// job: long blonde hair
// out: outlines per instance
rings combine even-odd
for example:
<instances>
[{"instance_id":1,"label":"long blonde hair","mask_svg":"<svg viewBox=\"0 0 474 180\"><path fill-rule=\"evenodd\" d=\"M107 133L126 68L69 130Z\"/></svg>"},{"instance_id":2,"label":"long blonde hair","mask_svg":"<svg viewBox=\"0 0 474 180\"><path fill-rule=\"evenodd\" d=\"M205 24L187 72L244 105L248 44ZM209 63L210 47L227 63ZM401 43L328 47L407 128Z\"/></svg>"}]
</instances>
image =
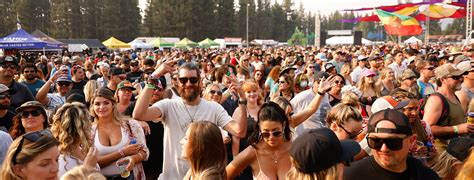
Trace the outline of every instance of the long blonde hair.
<instances>
[{"instance_id":1,"label":"long blonde hair","mask_svg":"<svg viewBox=\"0 0 474 180\"><path fill-rule=\"evenodd\" d=\"M337 169L337 165L335 165L327 169L320 171L316 173L309 174L303 173L298 171L295 166L291 167L286 176L286 179L308 180L335 180L339 178L338 176L339 176ZM291 160L294 165L296 163L292 158Z\"/></svg>"},{"instance_id":2,"label":"long blonde hair","mask_svg":"<svg viewBox=\"0 0 474 180\"><path fill-rule=\"evenodd\" d=\"M94 117L94 121L93 124L97 124L98 120L98 117L94 109L94 105L93 103L97 97L101 97L111 101L113 108L113 120L112 120L114 124L122 126L124 124L122 123L128 120L128 119L119 112L117 108L117 102L115 99L113 92L105 88L100 88L95 92L93 97L91 100L90 111L89 109L90 114Z\"/></svg>"},{"instance_id":3,"label":"long blonde hair","mask_svg":"<svg viewBox=\"0 0 474 180\"><path fill-rule=\"evenodd\" d=\"M31 142L22 136L15 139L9 147L5 158L1 167L0 174L0 179L5 180L18 180L23 179L15 173L13 169L15 165L13 162L15 158L17 164L21 165L25 165L29 163L35 159L38 155L58 145L58 141L54 137L46 136L41 137L37 142ZM14 158L17 148L21 148L20 152ZM18 147L21 145L23 147ZM23 141L23 143L20 142Z\"/></svg>"},{"instance_id":4,"label":"long blonde hair","mask_svg":"<svg viewBox=\"0 0 474 180\"><path fill-rule=\"evenodd\" d=\"M472 146L470 149L470 154L463 165L455 179L456 180L470 180L474 179L474 149Z\"/></svg>"},{"instance_id":5,"label":"long blonde hair","mask_svg":"<svg viewBox=\"0 0 474 180\"><path fill-rule=\"evenodd\" d=\"M82 153L86 154L90 147L92 146L91 141L91 133L90 129L92 125L91 121L91 117L85 105L81 103L77 102L73 102L64 104L53 116L53 122L51 130L55 138L60 142L59 149L62 154L66 153L67 154L72 152L79 145L82 149Z\"/></svg>"},{"instance_id":6,"label":"long blonde hair","mask_svg":"<svg viewBox=\"0 0 474 180\"><path fill-rule=\"evenodd\" d=\"M94 94L98 88L98 84L96 80L90 80L85 84L84 89L84 93L86 102L90 104L92 103L92 99Z\"/></svg>"},{"instance_id":7,"label":"long blonde hair","mask_svg":"<svg viewBox=\"0 0 474 180\"><path fill-rule=\"evenodd\" d=\"M81 165L76 167L66 172L61 178L61 180L106 180L105 176L102 175L97 169L83 165Z\"/></svg>"},{"instance_id":8,"label":"long blonde hair","mask_svg":"<svg viewBox=\"0 0 474 180\"><path fill-rule=\"evenodd\" d=\"M431 169L433 169L438 175L438 176L442 179L449 176L449 175L453 173L452 171L454 166L463 163L451 155L446 151L443 151L437 158L432 161L435 162L431 165Z\"/></svg>"},{"instance_id":9,"label":"long blonde hair","mask_svg":"<svg viewBox=\"0 0 474 180\"><path fill-rule=\"evenodd\" d=\"M372 84L368 84L366 80L367 77L363 76L362 76L358 84L358 87L360 91L364 93L365 91L366 93L367 89L372 88L374 91L376 95L376 96L380 97L381 95L381 89L377 84L375 78L374 81Z\"/></svg>"}]
</instances>

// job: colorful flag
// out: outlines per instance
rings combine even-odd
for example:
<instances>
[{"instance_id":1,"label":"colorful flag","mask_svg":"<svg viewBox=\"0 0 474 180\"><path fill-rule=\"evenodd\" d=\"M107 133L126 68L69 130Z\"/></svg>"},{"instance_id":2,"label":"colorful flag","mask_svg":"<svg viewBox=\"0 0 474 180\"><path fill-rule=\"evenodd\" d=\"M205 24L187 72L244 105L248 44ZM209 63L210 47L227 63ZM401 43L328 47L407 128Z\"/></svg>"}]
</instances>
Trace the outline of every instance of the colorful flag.
<instances>
[{"instance_id":1,"label":"colorful flag","mask_svg":"<svg viewBox=\"0 0 474 180\"><path fill-rule=\"evenodd\" d=\"M375 12L384 26L388 34L404 36L411 35L418 35L422 33L422 28L418 22L415 18L409 16L392 13L377 9L375 9Z\"/></svg>"}]
</instances>

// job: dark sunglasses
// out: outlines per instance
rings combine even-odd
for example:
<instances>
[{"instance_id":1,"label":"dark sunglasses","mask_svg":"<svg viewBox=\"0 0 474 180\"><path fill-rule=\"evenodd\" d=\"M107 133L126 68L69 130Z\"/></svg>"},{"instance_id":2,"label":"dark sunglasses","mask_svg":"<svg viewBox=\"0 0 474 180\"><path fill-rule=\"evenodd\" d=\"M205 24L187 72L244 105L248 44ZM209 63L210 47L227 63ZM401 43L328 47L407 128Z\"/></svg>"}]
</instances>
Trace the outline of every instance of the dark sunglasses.
<instances>
[{"instance_id":1,"label":"dark sunglasses","mask_svg":"<svg viewBox=\"0 0 474 180\"><path fill-rule=\"evenodd\" d=\"M58 82L58 84L57 82L58 86L68 86L72 83L68 82Z\"/></svg>"},{"instance_id":2,"label":"dark sunglasses","mask_svg":"<svg viewBox=\"0 0 474 180\"><path fill-rule=\"evenodd\" d=\"M177 79L179 80L181 84L186 84L188 81L192 83L193 84L197 83L199 80L199 78L197 77L188 77L190 78L186 77L181 77Z\"/></svg>"},{"instance_id":3,"label":"dark sunglasses","mask_svg":"<svg viewBox=\"0 0 474 180\"><path fill-rule=\"evenodd\" d=\"M31 142L38 142L41 138L46 137L52 138L53 136L50 130L44 129L46 130L43 130L27 133L22 136L19 144L14 153L12 158L13 162L13 164L18 164L16 158L20 152L21 152L24 141L26 139Z\"/></svg>"},{"instance_id":4,"label":"dark sunglasses","mask_svg":"<svg viewBox=\"0 0 474 180\"><path fill-rule=\"evenodd\" d=\"M130 66L134 67L138 66L138 64L130 64Z\"/></svg>"},{"instance_id":5,"label":"dark sunglasses","mask_svg":"<svg viewBox=\"0 0 474 180\"><path fill-rule=\"evenodd\" d=\"M18 114L23 118L25 118L29 117L30 114L35 117L37 117L41 114L41 110L37 109L30 111L23 111Z\"/></svg>"},{"instance_id":6,"label":"dark sunglasses","mask_svg":"<svg viewBox=\"0 0 474 180\"><path fill-rule=\"evenodd\" d=\"M286 82L284 81L279 81L280 84L284 84Z\"/></svg>"},{"instance_id":7,"label":"dark sunglasses","mask_svg":"<svg viewBox=\"0 0 474 180\"><path fill-rule=\"evenodd\" d=\"M434 67L430 67L426 68L423 68L429 70L434 70Z\"/></svg>"},{"instance_id":8,"label":"dark sunglasses","mask_svg":"<svg viewBox=\"0 0 474 180\"><path fill-rule=\"evenodd\" d=\"M343 127L342 125L337 125L342 129L343 129L344 132L348 134L350 139L356 139L358 135L362 133L363 130L362 130L358 132L350 132Z\"/></svg>"},{"instance_id":9,"label":"dark sunglasses","mask_svg":"<svg viewBox=\"0 0 474 180\"><path fill-rule=\"evenodd\" d=\"M447 78L452 78L454 80L460 80L462 76L451 76Z\"/></svg>"},{"instance_id":10,"label":"dark sunglasses","mask_svg":"<svg viewBox=\"0 0 474 180\"><path fill-rule=\"evenodd\" d=\"M1 67L5 69L8 68L14 69L18 66L17 65L9 63L4 63L6 64L2 64Z\"/></svg>"},{"instance_id":11,"label":"dark sunglasses","mask_svg":"<svg viewBox=\"0 0 474 180\"><path fill-rule=\"evenodd\" d=\"M333 81L337 84L344 84L344 82L342 81Z\"/></svg>"},{"instance_id":12,"label":"dark sunglasses","mask_svg":"<svg viewBox=\"0 0 474 180\"><path fill-rule=\"evenodd\" d=\"M261 132L261 136L264 138L269 138L271 134L273 137L279 137L281 136L283 132L281 131L275 131L271 132Z\"/></svg>"},{"instance_id":13,"label":"dark sunglasses","mask_svg":"<svg viewBox=\"0 0 474 180\"><path fill-rule=\"evenodd\" d=\"M62 62L54 62L55 66L56 65L62 64Z\"/></svg>"},{"instance_id":14,"label":"dark sunglasses","mask_svg":"<svg viewBox=\"0 0 474 180\"><path fill-rule=\"evenodd\" d=\"M391 138L387 139L377 138L373 138L367 137L368 146L373 149L380 150L383 144L384 144L391 150L396 151L401 150L403 146L403 142L404 138Z\"/></svg>"},{"instance_id":15,"label":"dark sunglasses","mask_svg":"<svg viewBox=\"0 0 474 180\"><path fill-rule=\"evenodd\" d=\"M222 95L222 91L220 91L210 90L211 95L212 94L216 94L217 92L218 95Z\"/></svg>"},{"instance_id":16,"label":"dark sunglasses","mask_svg":"<svg viewBox=\"0 0 474 180\"><path fill-rule=\"evenodd\" d=\"M308 66L308 68L313 69L317 68L314 66Z\"/></svg>"},{"instance_id":17,"label":"dark sunglasses","mask_svg":"<svg viewBox=\"0 0 474 180\"><path fill-rule=\"evenodd\" d=\"M0 94L0 100L6 99L6 98L10 99L11 97L11 95L9 94Z\"/></svg>"}]
</instances>

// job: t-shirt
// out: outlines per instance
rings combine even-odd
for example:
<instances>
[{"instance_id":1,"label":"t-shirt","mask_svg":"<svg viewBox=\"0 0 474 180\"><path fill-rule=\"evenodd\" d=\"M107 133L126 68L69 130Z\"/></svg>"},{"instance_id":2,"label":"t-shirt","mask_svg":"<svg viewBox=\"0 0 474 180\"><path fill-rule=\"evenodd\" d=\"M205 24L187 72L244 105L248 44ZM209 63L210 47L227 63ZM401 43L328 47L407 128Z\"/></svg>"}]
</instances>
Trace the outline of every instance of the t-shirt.
<instances>
[{"instance_id":1,"label":"t-shirt","mask_svg":"<svg viewBox=\"0 0 474 180\"><path fill-rule=\"evenodd\" d=\"M43 80L39 80L39 79L37 80L33 83L30 84L25 81L21 82L21 83L27 87L32 94L33 96L37 96L36 95L39 90L45 83Z\"/></svg>"},{"instance_id":2,"label":"t-shirt","mask_svg":"<svg viewBox=\"0 0 474 180\"><path fill-rule=\"evenodd\" d=\"M13 112L15 112L15 109L20 106L24 103L28 101L32 101L36 99L34 97L28 88L24 85L15 81L14 80L11 86L9 86L9 89L15 89L16 91L16 93L11 95L10 102L11 100L10 105L11 105L9 110Z\"/></svg>"},{"instance_id":3,"label":"t-shirt","mask_svg":"<svg viewBox=\"0 0 474 180\"><path fill-rule=\"evenodd\" d=\"M226 126L232 119L227 113L222 106L214 102L208 101L201 98L199 104L195 106L191 106L185 105L182 99L166 99L159 101L151 106L159 108L162 113L162 121L164 125L164 151L163 155L164 159L163 164L163 172L158 179L164 180L173 179L183 179L189 168L188 162L181 157L182 149L180 142L185 135L188 125L193 121L209 121L220 127Z\"/></svg>"},{"instance_id":4,"label":"t-shirt","mask_svg":"<svg viewBox=\"0 0 474 180\"><path fill-rule=\"evenodd\" d=\"M78 82L73 81L73 85L72 90L74 89L81 90L79 91L83 92L85 86L87 82L88 81L82 80Z\"/></svg>"},{"instance_id":5,"label":"t-shirt","mask_svg":"<svg viewBox=\"0 0 474 180\"><path fill-rule=\"evenodd\" d=\"M344 172L344 180L358 180L363 179L367 180L371 179L390 180L426 180L424 179L435 180L440 179L438 175L432 170L423 164L418 160L408 156L406 161L407 163L407 168L404 172L400 173L393 172L385 169L380 166L375 160L374 156L370 156L368 157L350 164L350 167L345 167Z\"/></svg>"},{"instance_id":6,"label":"t-shirt","mask_svg":"<svg viewBox=\"0 0 474 180\"><path fill-rule=\"evenodd\" d=\"M53 112L54 112L56 108L62 106L66 101L65 96L60 96L60 94L56 93L49 93L47 94L48 102L46 106L46 110L47 110L48 117L51 117Z\"/></svg>"},{"instance_id":7,"label":"t-shirt","mask_svg":"<svg viewBox=\"0 0 474 180\"><path fill-rule=\"evenodd\" d=\"M329 98L327 94L323 97L323 98L319 107L318 110L305 121L301 124L296 127L296 133L299 134L303 133L306 129L315 129L323 127L326 127L326 116L331 107L329 102ZM312 89L308 89L308 90L303 91L296 95L291 101L291 103L293 107L294 113L297 113L305 110L309 105L316 95Z\"/></svg>"},{"instance_id":8,"label":"t-shirt","mask_svg":"<svg viewBox=\"0 0 474 180\"><path fill-rule=\"evenodd\" d=\"M14 113L8 110L7 109L7 114L6 112L5 116L4 116L0 118L0 131L3 131L8 133L13 124L12 121L12 120L15 115Z\"/></svg>"},{"instance_id":9,"label":"t-shirt","mask_svg":"<svg viewBox=\"0 0 474 180\"><path fill-rule=\"evenodd\" d=\"M3 161L7 154L8 150L9 147L12 142L13 141L11 137L8 133L0 131L0 164L3 164Z\"/></svg>"}]
</instances>

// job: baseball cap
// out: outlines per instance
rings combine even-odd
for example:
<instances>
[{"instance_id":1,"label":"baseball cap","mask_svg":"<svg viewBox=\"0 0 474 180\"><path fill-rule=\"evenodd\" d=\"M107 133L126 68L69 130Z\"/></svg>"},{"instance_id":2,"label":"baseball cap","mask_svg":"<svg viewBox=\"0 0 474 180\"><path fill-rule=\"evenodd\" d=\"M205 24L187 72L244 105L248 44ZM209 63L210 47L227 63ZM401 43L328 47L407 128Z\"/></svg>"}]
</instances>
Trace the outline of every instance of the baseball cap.
<instances>
[{"instance_id":1,"label":"baseball cap","mask_svg":"<svg viewBox=\"0 0 474 180\"><path fill-rule=\"evenodd\" d=\"M7 92L7 91L11 94L15 94L16 92L16 90L15 89L11 89L7 86L3 84L0 84L0 93Z\"/></svg>"},{"instance_id":2,"label":"baseball cap","mask_svg":"<svg viewBox=\"0 0 474 180\"><path fill-rule=\"evenodd\" d=\"M415 61L416 57L417 56L412 56L407 59L407 64L410 64Z\"/></svg>"},{"instance_id":3,"label":"baseball cap","mask_svg":"<svg viewBox=\"0 0 474 180\"><path fill-rule=\"evenodd\" d=\"M391 96L382 96L384 97L377 98L373 103L371 107L371 112L374 113L378 112L382 110L389 109L400 109L406 106L410 103L410 100L404 100L400 101L395 98Z\"/></svg>"},{"instance_id":4,"label":"baseball cap","mask_svg":"<svg viewBox=\"0 0 474 180\"><path fill-rule=\"evenodd\" d=\"M137 89L133 87L132 83L130 83L130 82L126 80L121 82L117 85L117 89L128 88L133 90Z\"/></svg>"},{"instance_id":5,"label":"baseball cap","mask_svg":"<svg viewBox=\"0 0 474 180\"><path fill-rule=\"evenodd\" d=\"M370 56L369 55L368 61L377 60L381 57L380 56L374 55Z\"/></svg>"},{"instance_id":6,"label":"baseball cap","mask_svg":"<svg viewBox=\"0 0 474 180\"><path fill-rule=\"evenodd\" d=\"M359 55L357 59L360 61L364 61L368 59L369 58L363 55Z\"/></svg>"},{"instance_id":7,"label":"baseball cap","mask_svg":"<svg viewBox=\"0 0 474 180\"><path fill-rule=\"evenodd\" d=\"M111 67L109 74L112 75L118 75L125 74L125 71L121 68L117 67L113 67L112 69Z\"/></svg>"},{"instance_id":8,"label":"baseball cap","mask_svg":"<svg viewBox=\"0 0 474 180\"><path fill-rule=\"evenodd\" d=\"M330 63L326 63L324 66L325 71L327 71L332 68L335 68L334 64Z\"/></svg>"},{"instance_id":9,"label":"baseball cap","mask_svg":"<svg viewBox=\"0 0 474 180\"><path fill-rule=\"evenodd\" d=\"M400 77L402 81L408 79L415 78L417 77L415 73L410 69L405 69L402 73Z\"/></svg>"},{"instance_id":10,"label":"baseball cap","mask_svg":"<svg viewBox=\"0 0 474 180\"><path fill-rule=\"evenodd\" d=\"M450 50L449 55L455 55L462 54L461 48L459 47L452 47Z\"/></svg>"},{"instance_id":11,"label":"baseball cap","mask_svg":"<svg viewBox=\"0 0 474 180\"><path fill-rule=\"evenodd\" d=\"M469 155L470 150L474 145L474 139L467 137L458 137L454 138L451 138L446 150L448 153L457 159L461 161L464 161Z\"/></svg>"},{"instance_id":12,"label":"baseball cap","mask_svg":"<svg viewBox=\"0 0 474 180\"><path fill-rule=\"evenodd\" d=\"M402 113L396 110L392 109L384 109L386 110L382 110L375 113L369 118L367 127L368 127L367 133L382 133L399 134L412 135L413 133L411 129L411 128L408 117L406 116ZM376 126L379 122L385 120L392 122L396 127L395 129L389 128L376 128Z\"/></svg>"},{"instance_id":13,"label":"baseball cap","mask_svg":"<svg viewBox=\"0 0 474 180\"><path fill-rule=\"evenodd\" d=\"M470 59L470 57L464 55L460 55L455 58L454 59L453 65L454 64L459 64L461 62L465 61L469 61Z\"/></svg>"},{"instance_id":14,"label":"baseball cap","mask_svg":"<svg viewBox=\"0 0 474 180\"><path fill-rule=\"evenodd\" d=\"M474 60L469 60L471 61L463 61L456 65L456 69L457 68L464 72L469 71L473 68L474 68Z\"/></svg>"},{"instance_id":15,"label":"baseball cap","mask_svg":"<svg viewBox=\"0 0 474 180\"><path fill-rule=\"evenodd\" d=\"M324 77L326 79L330 76L327 72L321 71L317 73L315 77L316 78L314 79L319 81L323 79Z\"/></svg>"},{"instance_id":16,"label":"baseball cap","mask_svg":"<svg viewBox=\"0 0 474 180\"><path fill-rule=\"evenodd\" d=\"M289 151L290 155L296 163L295 162L295 167L298 171L309 174L321 171L331 167L341 162L351 161L355 155L359 153L361 149L359 144L355 141L351 140L339 140L333 131L327 128L319 128L310 130L298 136L293 142Z\"/></svg>"},{"instance_id":17,"label":"baseball cap","mask_svg":"<svg viewBox=\"0 0 474 180\"><path fill-rule=\"evenodd\" d=\"M376 75L375 72L369 69L367 69L363 71L362 75L363 77L374 76Z\"/></svg>"},{"instance_id":18,"label":"baseball cap","mask_svg":"<svg viewBox=\"0 0 474 180\"><path fill-rule=\"evenodd\" d=\"M44 114L46 114L46 112L44 108L43 104L39 103L41 102L35 101L29 101L24 103L19 107L14 110L18 113L21 112L25 109L30 108L37 108L41 109Z\"/></svg>"},{"instance_id":19,"label":"baseball cap","mask_svg":"<svg viewBox=\"0 0 474 180\"><path fill-rule=\"evenodd\" d=\"M459 69L458 69L451 64L445 64L440 66L435 69L435 77L438 79L445 77L449 75L456 76L458 76L464 73L465 72Z\"/></svg>"},{"instance_id":20,"label":"baseball cap","mask_svg":"<svg viewBox=\"0 0 474 180\"><path fill-rule=\"evenodd\" d=\"M284 66L280 71L279 76L280 76L285 73L288 72L293 69L294 70L296 70L296 68L288 65L286 66Z\"/></svg>"},{"instance_id":21,"label":"baseball cap","mask_svg":"<svg viewBox=\"0 0 474 180\"><path fill-rule=\"evenodd\" d=\"M3 56L5 57L0 57L0 64L3 64L8 62L17 64L17 62L16 62L14 57L10 56Z\"/></svg>"},{"instance_id":22,"label":"baseball cap","mask_svg":"<svg viewBox=\"0 0 474 180\"><path fill-rule=\"evenodd\" d=\"M322 60L320 61L324 61L324 62L328 60L326 56L326 54L322 53L318 53L316 56L316 58Z\"/></svg>"},{"instance_id":23,"label":"baseball cap","mask_svg":"<svg viewBox=\"0 0 474 180\"><path fill-rule=\"evenodd\" d=\"M56 82L72 82L70 78L66 77L59 77Z\"/></svg>"}]
</instances>

